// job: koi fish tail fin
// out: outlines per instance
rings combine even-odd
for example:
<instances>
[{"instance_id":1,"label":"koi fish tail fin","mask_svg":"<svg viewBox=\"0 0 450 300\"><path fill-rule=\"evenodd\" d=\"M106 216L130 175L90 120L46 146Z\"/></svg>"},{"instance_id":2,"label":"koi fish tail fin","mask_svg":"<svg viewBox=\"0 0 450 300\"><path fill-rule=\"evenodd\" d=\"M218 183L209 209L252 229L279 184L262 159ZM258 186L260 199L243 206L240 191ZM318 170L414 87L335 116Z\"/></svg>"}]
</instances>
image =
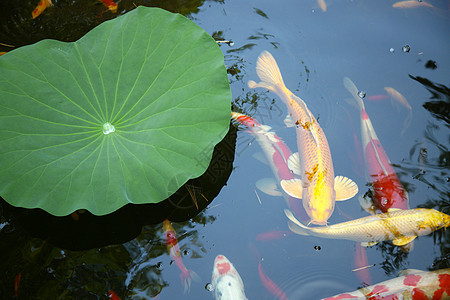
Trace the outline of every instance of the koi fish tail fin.
<instances>
[{"instance_id":1,"label":"koi fish tail fin","mask_svg":"<svg viewBox=\"0 0 450 300\"><path fill-rule=\"evenodd\" d=\"M308 227L307 227L300 222L294 217L293 213L289 210L285 209L284 211L289 220L288 225L290 230L295 233L301 235L310 235Z\"/></svg>"},{"instance_id":2,"label":"koi fish tail fin","mask_svg":"<svg viewBox=\"0 0 450 300\"><path fill-rule=\"evenodd\" d=\"M247 85L251 88L255 88L259 87L267 89L273 92L277 92L286 88L279 69L277 63L273 57L268 51L264 51L259 55L257 62L256 70L261 82L257 83L250 80Z\"/></svg>"},{"instance_id":3,"label":"koi fish tail fin","mask_svg":"<svg viewBox=\"0 0 450 300\"><path fill-rule=\"evenodd\" d=\"M186 272L184 272L180 273L180 276L181 282L184 288L184 293L189 292L192 281L192 280L196 281L200 281L200 278L194 271L190 270L186 270Z\"/></svg>"},{"instance_id":4,"label":"koi fish tail fin","mask_svg":"<svg viewBox=\"0 0 450 300\"><path fill-rule=\"evenodd\" d=\"M350 93L356 101L357 102L356 104L353 100L347 99L346 100L348 103L355 106L361 110L365 110L364 104L362 99L358 96L359 91L358 89L351 79L347 77L344 77L343 82L343 83L345 87Z\"/></svg>"}]
</instances>

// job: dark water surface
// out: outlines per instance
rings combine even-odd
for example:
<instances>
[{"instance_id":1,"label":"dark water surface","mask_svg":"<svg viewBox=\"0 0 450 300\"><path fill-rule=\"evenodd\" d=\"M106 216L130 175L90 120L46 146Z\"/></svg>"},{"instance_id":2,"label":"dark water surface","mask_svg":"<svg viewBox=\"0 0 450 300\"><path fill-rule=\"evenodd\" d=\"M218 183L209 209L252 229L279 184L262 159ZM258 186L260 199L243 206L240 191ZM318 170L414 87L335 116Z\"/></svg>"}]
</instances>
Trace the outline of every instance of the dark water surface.
<instances>
[{"instance_id":1,"label":"dark water surface","mask_svg":"<svg viewBox=\"0 0 450 300\"><path fill-rule=\"evenodd\" d=\"M449 168L450 55L450 17L448 1L430 1L436 8L421 7L410 9L392 8L393 1L327 1L327 11L323 13L316 1L237 1L119 1L118 14L109 13L100 1L58 0L34 21L30 16L38 1L3 1L0 5L0 51L12 51L11 47L3 45L23 46L47 38L74 41L102 22L133 9L137 5L156 6L184 14L218 40L231 40L232 44L221 44L233 94L233 108L250 115L272 128L295 153L296 149L295 131L283 124L287 109L276 96L261 89L253 90L247 87L247 80L258 80L255 69L257 56L264 50L270 51L277 60L287 87L304 100L321 125L328 139L334 163L335 174L349 177L358 184L360 191L356 197L338 204L329 222L333 224L368 215L361 208L357 199L368 191L364 174L364 163L354 140L355 135L359 139L359 112L344 100L351 96L343 86L343 78L347 76L366 94L365 105L375 130L403 185L409 193L410 208L429 207L450 214ZM17 210L3 203L0 212L0 294L2 299L14 298L14 281L19 273L18 299L107 299L108 290L113 290L123 299L150 299L158 294L158 299L211 299L213 295L204 287L210 282L214 259L219 253L229 258L241 275L248 299L274 299L261 283L258 273L258 251L266 274L283 289L290 299L316 299L359 288L365 284L353 273L356 242L290 235L276 240L256 241L255 236L266 231L288 231L284 198L267 195L256 189L255 184L259 179L273 176L269 167L255 158L262 150L252 136L240 128L236 138L234 128L215 155L218 163L212 164L204 181L191 182L189 194L184 191L175 202L160 210L165 212L154 216L155 207L125 208L115 215L99 218L82 214L77 221L70 217L56 220L42 217L40 213ZM366 249L372 284L393 278L405 268L432 270L449 267L450 247L449 231L441 231L416 239L413 251L406 255L388 241ZM201 282L193 282L189 293L183 294L178 268L168 255L163 239L161 220L168 216L179 223L172 224L178 234L184 264L199 275ZM404 106L394 107L383 88L391 86L404 95L412 109L412 122L402 135L402 128L409 111ZM194 207L191 194L198 202L200 213ZM208 202L199 195L208 193ZM401 50L408 44L410 52ZM182 208L173 213L173 207Z\"/></svg>"}]
</instances>

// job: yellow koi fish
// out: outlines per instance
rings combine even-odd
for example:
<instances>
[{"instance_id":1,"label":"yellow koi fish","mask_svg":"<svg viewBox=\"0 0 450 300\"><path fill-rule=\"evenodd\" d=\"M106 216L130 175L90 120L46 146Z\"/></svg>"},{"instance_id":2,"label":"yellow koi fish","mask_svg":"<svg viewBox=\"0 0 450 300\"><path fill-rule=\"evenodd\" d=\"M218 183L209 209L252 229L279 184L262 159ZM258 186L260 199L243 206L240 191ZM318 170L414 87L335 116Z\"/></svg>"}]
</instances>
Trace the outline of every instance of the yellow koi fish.
<instances>
[{"instance_id":1,"label":"yellow koi fish","mask_svg":"<svg viewBox=\"0 0 450 300\"><path fill-rule=\"evenodd\" d=\"M400 1L396 2L391 6L394 8L401 8L406 9L410 8L423 7L427 7L434 8L434 6L433 5L429 3L424 1L411 0L408 0L404 1Z\"/></svg>"},{"instance_id":2,"label":"yellow koi fish","mask_svg":"<svg viewBox=\"0 0 450 300\"><path fill-rule=\"evenodd\" d=\"M440 228L450 226L450 216L433 209L419 208L406 210L392 209L386 213L378 214L365 217L354 220L333 225L326 227L307 227L298 221L289 210L285 210L285 214L289 219L289 229L295 233L302 235L310 235L319 237L350 240L360 242L365 247L374 245L381 241L392 240L393 244L397 246L406 245L418 236L427 235Z\"/></svg>"},{"instance_id":3,"label":"yellow koi fish","mask_svg":"<svg viewBox=\"0 0 450 300\"><path fill-rule=\"evenodd\" d=\"M274 58L269 52L265 51L258 57L256 70L261 82L257 83L253 81L248 82L249 88L265 88L277 94L287 106L290 116L296 125L298 154L293 154L292 161L299 161L293 172L300 175L301 179L282 180L281 185L287 194L303 200L303 206L311 219L310 223L325 225L333 212L336 200L345 200L354 196L358 191L357 185L351 180L342 176L334 177L334 172L330 150L325 134L304 101L292 93L284 84L280 71Z\"/></svg>"}]
</instances>

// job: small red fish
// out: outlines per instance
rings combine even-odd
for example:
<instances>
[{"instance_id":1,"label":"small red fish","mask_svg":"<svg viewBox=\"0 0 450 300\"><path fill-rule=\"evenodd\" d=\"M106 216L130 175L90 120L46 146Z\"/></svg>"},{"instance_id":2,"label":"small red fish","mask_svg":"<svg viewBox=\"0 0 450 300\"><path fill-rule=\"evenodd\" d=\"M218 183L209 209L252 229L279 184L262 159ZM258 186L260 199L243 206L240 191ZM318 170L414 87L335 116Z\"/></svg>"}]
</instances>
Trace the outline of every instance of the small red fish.
<instances>
[{"instance_id":1,"label":"small red fish","mask_svg":"<svg viewBox=\"0 0 450 300\"><path fill-rule=\"evenodd\" d=\"M112 300L120 300L120 297L112 290L111 289L108 293L108 297Z\"/></svg>"},{"instance_id":2,"label":"small red fish","mask_svg":"<svg viewBox=\"0 0 450 300\"><path fill-rule=\"evenodd\" d=\"M109 10L113 13L117 13L118 5L118 4L111 0L100 0L108 9Z\"/></svg>"},{"instance_id":3,"label":"small red fish","mask_svg":"<svg viewBox=\"0 0 450 300\"><path fill-rule=\"evenodd\" d=\"M260 234L255 237L255 240L262 241L274 240L283 238L293 233L290 231L268 231L270 232L265 232Z\"/></svg>"},{"instance_id":4,"label":"small red fish","mask_svg":"<svg viewBox=\"0 0 450 300\"><path fill-rule=\"evenodd\" d=\"M251 248L252 252L253 251L255 255L258 260L258 272L260 279L262 283L266 289L268 291L279 300L288 300L288 297L280 287L266 275L263 269L261 262L261 258L258 251L254 245L252 243Z\"/></svg>"},{"instance_id":5,"label":"small red fish","mask_svg":"<svg viewBox=\"0 0 450 300\"><path fill-rule=\"evenodd\" d=\"M20 282L21 274L22 273L18 273L15 278L14 285L14 293L17 298L18 296L18 290Z\"/></svg>"},{"instance_id":6,"label":"small red fish","mask_svg":"<svg viewBox=\"0 0 450 300\"><path fill-rule=\"evenodd\" d=\"M192 279L199 280L198 275L193 271L186 268L182 261L181 254L175 232L169 220L165 219L163 222L164 239L168 250L171 257L175 262L178 267L181 271L180 276L181 282L184 288L184 292L189 291Z\"/></svg>"},{"instance_id":7,"label":"small red fish","mask_svg":"<svg viewBox=\"0 0 450 300\"><path fill-rule=\"evenodd\" d=\"M355 261L354 259L356 269L354 271L356 272L357 276L360 280L365 286L373 284L372 283L371 276L368 268L365 267L369 265L366 250L360 243L356 243Z\"/></svg>"},{"instance_id":8,"label":"small red fish","mask_svg":"<svg viewBox=\"0 0 450 300\"><path fill-rule=\"evenodd\" d=\"M34 19L40 15L46 8L52 5L52 4L51 0L41 0L34 10L33 10L32 14L32 18Z\"/></svg>"}]
</instances>

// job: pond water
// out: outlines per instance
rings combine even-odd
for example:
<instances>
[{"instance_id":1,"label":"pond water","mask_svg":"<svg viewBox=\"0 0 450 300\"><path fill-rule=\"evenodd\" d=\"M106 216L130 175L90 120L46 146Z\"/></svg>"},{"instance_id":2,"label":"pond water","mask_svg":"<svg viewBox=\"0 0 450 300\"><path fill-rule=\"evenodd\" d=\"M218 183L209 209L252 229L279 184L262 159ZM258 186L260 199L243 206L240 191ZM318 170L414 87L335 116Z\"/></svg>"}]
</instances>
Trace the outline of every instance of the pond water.
<instances>
[{"instance_id":1,"label":"pond water","mask_svg":"<svg viewBox=\"0 0 450 300\"><path fill-rule=\"evenodd\" d=\"M353 179L359 187L358 195L347 201L337 203L329 225L368 215L357 202L369 189L364 173L365 166L360 146L359 111L344 100L351 97L343 84L343 77L349 77L365 95L364 102L376 133L409 197L410 208L428 207L450 214L449 134L450 16L448 1L428 1L435 7L393 8L394 1L326 1L326 12L314 0L302 1L242 1L234 0L212 1L118 1L118 14L111 13L98 1L56 1L34 21L29 16L38 1L2 1L0 5L0 52L48 38L73 41L103 21L125 13L138 5L155 6L184 14L218 40L233 41L221 44L231 84L233 109L249 115L268 126L281 137L293 152L297 152L295 130L284 125L287 109L275 94L259 89L248 89L247 80L257 80L256 59L263 50L271 52L277 61L287 87L306 102L327 136L333 159L335 174ZM432 270L450 267L450 232L442 230L415 240L414 249L407 254L387 241L366 249L368 268L364 278L355 271L356 242L286 234L277 239L255 240L259 234L276 231L289 231L284 210L287 206L283 197L264 194L254 186L259 179L273 177L270 167L257 159L262 151L254 137L241 126L236 136L227 142L234 161L222 184L208 201L196 198L206 208L196 216L180 213L173 225L178 237L184 264L198 274L201 280L192 282L189 293L184 293L177 265L172 262L164 243L161 221L133 223L133 215L126 211L107 220L92 218L83 224L83 232L96 231L94 236L80 234L74 218L64 219L70 228L55 235L48 234L62 223L50 220L43 221L32 214L18 213L3 202L0 214L0 295L4 298L37 299L107 299L111 289L122 299L189 299L210 299L214 296L205 288L211 281L214 259L219 254L225 255L240 272L248 299L277 299L263 286L258 273L258 262L262 265L265 274L285 292L289 299L319 299L396 277L402 269ZM413 116L409 125L402 133L409 109L405 106L393 104L383 87L393 87L407 99ZM13 284L20 274L16 292ZM43 225L39 232L32 227Z\"/></svg>"}]
</instances>

